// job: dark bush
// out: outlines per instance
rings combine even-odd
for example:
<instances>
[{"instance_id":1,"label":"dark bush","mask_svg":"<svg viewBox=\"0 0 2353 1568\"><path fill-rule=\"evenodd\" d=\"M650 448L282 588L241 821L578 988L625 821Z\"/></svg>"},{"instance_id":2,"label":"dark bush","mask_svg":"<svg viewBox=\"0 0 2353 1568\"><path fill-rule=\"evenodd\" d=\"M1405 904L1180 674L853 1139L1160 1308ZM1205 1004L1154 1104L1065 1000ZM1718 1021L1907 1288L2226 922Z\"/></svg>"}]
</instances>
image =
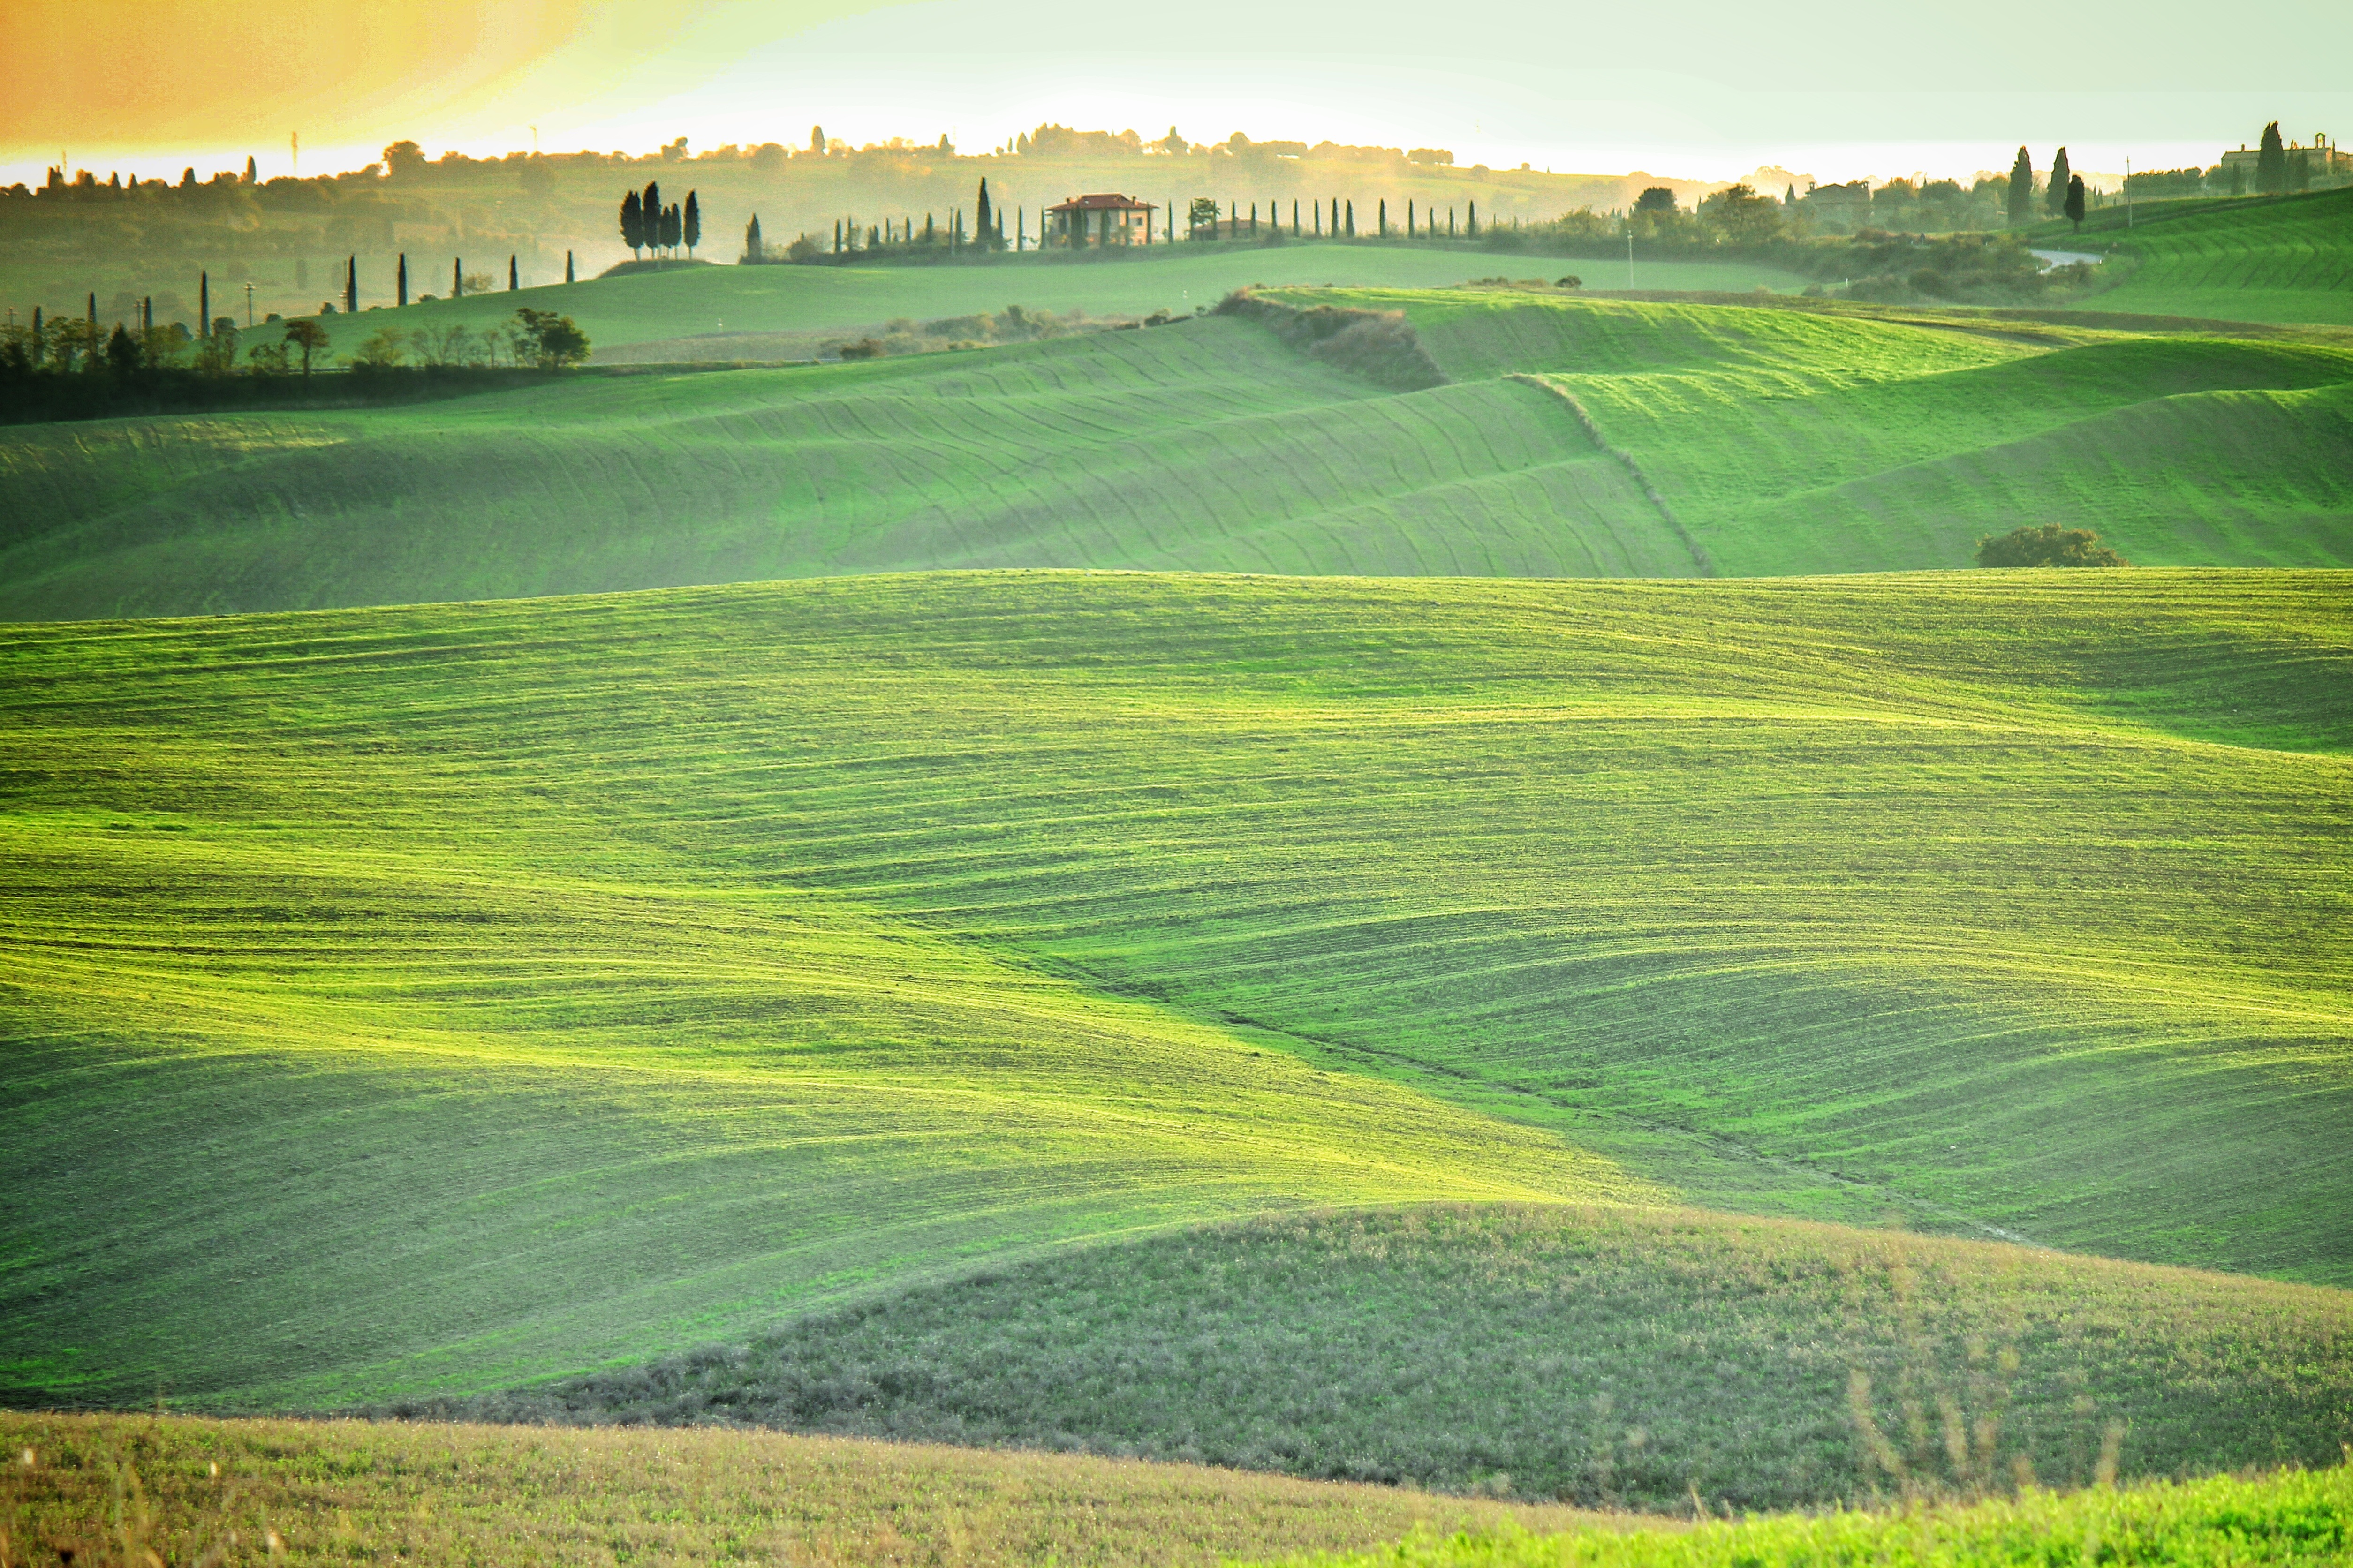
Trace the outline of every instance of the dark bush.
<instances>
[{"instance_id":1,"label":"dark bush","mask_svg":"<svg viewBox=\"0 0 2353 1568\"><path fill-rule=\"evenodd\" d=\"M1980 567L2121 567L2129 563L2114 550L2101 545L2096 532L2062 528L2055 523L2034 527L2021 527L2000 537L1988 536L1978 541L1976 561Z\"/></svg>"}]
</instances>

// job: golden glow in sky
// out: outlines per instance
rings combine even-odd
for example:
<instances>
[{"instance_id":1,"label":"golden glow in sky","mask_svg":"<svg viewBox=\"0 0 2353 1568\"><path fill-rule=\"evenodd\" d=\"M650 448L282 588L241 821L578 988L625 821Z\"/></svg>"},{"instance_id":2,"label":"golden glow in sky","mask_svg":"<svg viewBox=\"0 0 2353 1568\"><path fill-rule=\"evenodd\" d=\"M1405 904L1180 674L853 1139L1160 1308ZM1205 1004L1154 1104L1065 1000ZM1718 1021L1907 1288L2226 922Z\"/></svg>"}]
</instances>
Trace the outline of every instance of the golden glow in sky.
<instances>
[{"instance_id":1,"label":"golden glow in sky","mask_svg":"<svg viewBox=\"0 0 2353 1568\"><path fill-rule=\"evenodd\" d=\"M265 177L289 173L289 137L301 133L304 174L354 167L396 138L480 153L541 146L643 152L684 133L699 150L724 142L803 143L813 122L856 142L902 134L980 151L1042 121L1221 140L1227 133L1448 146L1470 160L1609 172L1637 167L1730 176L1770 162L1843 178L1842 161L1889 172L2005 167L2016 143L2069 142L2084 167L2207 159L2278 117L2294 132L2353 134L2353 97L2337 63L2353 54L2353 7L2283 0L2270 34L2298 39L2294 49L2197 47L2218 26L2205 7L2122 0L1978 0L1946 9L1803 0L1764 10L1723 0L1635 6L1563 0L1498 0L1452 14L1424 0L1193 0L1185 7L1107 5L1099 0L8 0L8 87L0 102L0 178L36 177L63 152L75 165L170 176L259 160Z\"/></svg>"}]
</instances>

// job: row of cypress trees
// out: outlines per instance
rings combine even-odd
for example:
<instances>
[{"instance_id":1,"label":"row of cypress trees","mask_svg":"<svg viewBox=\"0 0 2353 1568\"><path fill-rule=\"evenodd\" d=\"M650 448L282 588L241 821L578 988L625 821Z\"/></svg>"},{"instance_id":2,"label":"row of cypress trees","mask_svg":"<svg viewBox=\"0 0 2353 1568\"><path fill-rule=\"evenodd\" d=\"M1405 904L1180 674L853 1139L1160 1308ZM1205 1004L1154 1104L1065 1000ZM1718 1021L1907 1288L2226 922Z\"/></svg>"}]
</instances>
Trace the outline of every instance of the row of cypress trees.
<instances>
[{"instance_id":1,"label":"row of cypress trees","mask_svg":"<svg viewBox=\"0 0 2353 1568\"><path fill-rule=\"evenodd\" d=\"M644 249L674 250L683 247L691 258L701 238L701 217L697 193L691 189L683 204L664 206L659 182L649 182L641 193L633 189L626 195L619 210L620 233L635 258Z\"/></svg>"}]
</instances>

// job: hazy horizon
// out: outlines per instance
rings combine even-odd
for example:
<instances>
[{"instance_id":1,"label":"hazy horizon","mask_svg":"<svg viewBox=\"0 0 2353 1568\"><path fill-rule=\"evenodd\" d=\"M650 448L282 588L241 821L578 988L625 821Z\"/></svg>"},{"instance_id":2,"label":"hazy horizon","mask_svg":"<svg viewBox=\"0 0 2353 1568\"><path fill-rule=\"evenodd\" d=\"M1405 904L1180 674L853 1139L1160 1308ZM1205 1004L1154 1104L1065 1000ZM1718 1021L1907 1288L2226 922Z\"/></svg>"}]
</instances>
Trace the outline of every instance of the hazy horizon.
<instances>
[{"instance_id":1,"label":"hazy horizon","mask_svg":"<svg viewBox=\"0 0 2353 1568\"><path fill-rule=\"evenodd\" d=\"M1451 148L1462 163L1722 181L1778 165L1822 181L2003 170L2021 142L2042 167L2062 143L2080 171L2207 165L2275 118L2295 139L2343 131L2353 97L2331 79L2353 30L2346 13L2290 5L2293 50L2183 48L2203 15L2102 3L2060 14L2005 0L1972 10L1964 27L1905 16L1871 17L1815 0L1765 24L1712 0L1663 22L1504 1L1461 27L1440 29L1394 3L1252 9L1220 0L1174 21L1036 0L789 0L776 5L681 0L450 0L422 11L354 15L328 30L294 0L227 6L216 0L32 0L16 31L52 68L21 79L0 110L0 179L36 181L55 163L153 177L241 166L250 154L266 178L294 172L288 138L301 134L304 174L360 168L398 138L478 156L529 149L648 153L682 134L696 152L730 142L805 144L811 123L855 143L947 134L962 153L982 153L1043 121L1211 142L1229 135Z\"/></svg>"}]
</instances>

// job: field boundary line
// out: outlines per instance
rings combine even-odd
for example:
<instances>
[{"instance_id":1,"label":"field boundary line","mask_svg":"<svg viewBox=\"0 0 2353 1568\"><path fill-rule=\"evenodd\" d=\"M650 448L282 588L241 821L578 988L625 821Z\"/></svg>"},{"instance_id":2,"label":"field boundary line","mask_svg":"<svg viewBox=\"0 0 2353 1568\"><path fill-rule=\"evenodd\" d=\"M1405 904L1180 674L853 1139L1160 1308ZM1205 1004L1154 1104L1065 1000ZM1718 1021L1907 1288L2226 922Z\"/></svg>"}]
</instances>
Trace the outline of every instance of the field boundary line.
<instances>
[{"instance_id":1,"label":"field boundary line","mask_svg":"<svg viewBox=\"0 0 2353 1568\"><path fill-rule=\"evenodd\" d=\"M1720 574L1710 554L1689 531L1633 457L1608 441L1583 405L1572 393L1536 374L1509 372L1504 379L1531 385L1564 403L1588 437L1599 450L1623 467L1673 533L1690 552L1703 577L1715 578Z\"/></svg>"}]
</instances>

